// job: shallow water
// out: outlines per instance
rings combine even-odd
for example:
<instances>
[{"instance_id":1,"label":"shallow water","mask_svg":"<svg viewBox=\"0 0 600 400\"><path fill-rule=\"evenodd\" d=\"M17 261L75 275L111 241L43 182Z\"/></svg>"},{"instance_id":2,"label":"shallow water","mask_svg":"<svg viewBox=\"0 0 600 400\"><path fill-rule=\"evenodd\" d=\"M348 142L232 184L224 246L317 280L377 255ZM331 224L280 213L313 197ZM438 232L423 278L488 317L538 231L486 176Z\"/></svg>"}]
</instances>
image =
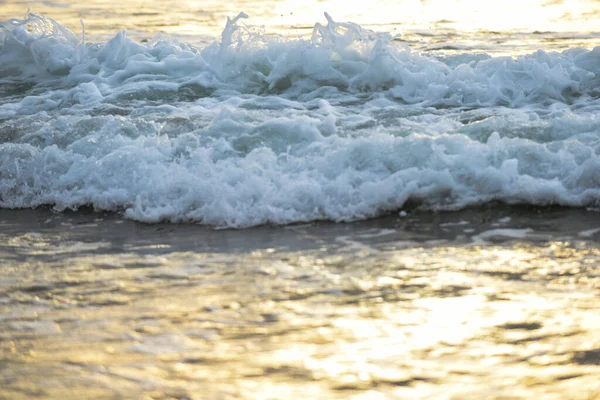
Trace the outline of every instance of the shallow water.
<instances>
[{"instance_id":1,"label":"shallow water","mask_svg":"<svg viewBox=\"0 0 600 400\"><path fill-rule=\"evenodd\" d=\"M600 64L599 1L452 2L448 1L365 2L348 7L346 2L138 2L0 2L0 142L0 398L109 398L278 399L282 398L593 399L600 397L600 213Z\"/></svg>"},{"instance_id":2,"label":"shallow water","mask_svg":"<svg viewBox=\"0 0 600 400\"><path fill-rule=\"evenodd\" d=\"M351 224L322 223L275 228L216 231L193 225L141 225L110 215L85 212L58 214L42 211L0 211L0 315L2 319L0 384L5 398L176 398L213 399L348 398L525 399L537 396L547 399L594 399L600 394L599 231L599 214L576 210L495 207L452 213L417 213Z\"/></svg>"}]
</instances>

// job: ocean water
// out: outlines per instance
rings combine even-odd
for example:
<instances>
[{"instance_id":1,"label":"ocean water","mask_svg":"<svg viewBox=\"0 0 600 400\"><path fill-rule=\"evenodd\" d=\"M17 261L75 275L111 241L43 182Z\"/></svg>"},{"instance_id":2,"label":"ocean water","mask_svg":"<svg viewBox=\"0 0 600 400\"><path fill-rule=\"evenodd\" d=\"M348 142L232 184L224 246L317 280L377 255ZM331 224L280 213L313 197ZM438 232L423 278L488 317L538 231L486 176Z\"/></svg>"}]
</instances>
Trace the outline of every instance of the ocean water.
<instances>
[{"instance_id":1,"label":"ocean water","mask_svg":"<svg viewBox=\"0 0 600 400\"><path fill-rule=\"evenodd\" d=\"M496 399L596 400L600 394L600 253L599 246L600 218L583 210L496 206L450 213L415 212L400 218L393 216L349 224L321 223L221 231L194 224L140 224L112 214L89 211L54 213L47 210L0 210L0 398L13 399L274 399Z\"/></svg>"},{"instance_id":2,"label":"ocean water","mask_svg":"<svg viewBox=\"0 0 600 400\"><path fill-rule=\"evenodd\" d=\"M95 0L90 2L0 0L0 399L60 398L211 399L600 399L600 1L381 1L351 4L346 1L132 1Z\"/></svg>"},{"instance_id":3,"label":"ocean water","mask_svg":"<svg viewBox=\"0 0 600 400\"><path fill-rule=\"evenodd\" d=\"M49 16L34 13L2 22L0 57L0 208L26 208L48 205L59 211L85 206L122 213L128 218L145 222L195 222L221 227L246 227L268 223L283 224L321 220L346 221L360 220L412 207L434 210L458 209L494 201L515 204L597 207L600 198L599 173L600 48L567 48L561 51L529 50L514 56L488 54L477 50L459 51L449 38L436 51L431 42L414 51L399 33L371 30L354 23L336 21L328 14L315 24L311 34L301 38L272 34L246 21L244 12L227 20L221 34L211 41L198 36L195 41L163 37L137 41L120 30L104 41L93 42L86 35L91 29L75 32Z\"/></svg>"}]
</instances>

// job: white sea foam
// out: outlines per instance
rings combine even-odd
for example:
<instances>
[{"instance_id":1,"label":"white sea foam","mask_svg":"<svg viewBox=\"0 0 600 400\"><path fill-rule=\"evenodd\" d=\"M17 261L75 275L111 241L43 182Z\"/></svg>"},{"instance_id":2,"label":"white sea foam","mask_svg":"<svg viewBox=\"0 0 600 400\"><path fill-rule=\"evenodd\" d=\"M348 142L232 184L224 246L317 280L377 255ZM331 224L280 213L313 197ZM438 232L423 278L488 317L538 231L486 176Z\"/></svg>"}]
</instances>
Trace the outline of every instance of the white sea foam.
<instances>
[{"instance_id":1,"label":"white sea foam","mask_svg":"<svg viewBox=\"0 0 600 400\"><path fill-rule=\"evenodd\" d=\"M3 22L0 37L0 175L0 207L16 208L52 205L59 210L89 205L97 209L123 211L127 217L143 221L193 221L220 226L242 227L266 223L286 223L324 219L344 221L366 218L402 208L409 202L431 209L453 209L491 201L597 207L600 197L600 48L550 53L542 51L516 58L468 54L435 57L417 53L393 41L390 35L372 32L352 23L336 23L327 15L327 25L316 24L312 40L292 40L268 35L239 23L244 14L228 22L221 41L201 49L175 40L156 40L147 44L135 43L122 31L105 43L84 43L74 33L50 18L31 13L27 19Z\"/></svg>"},{"instance_id":2,"label":"white sea foam","mask_svg":"<svg viewBox=\"0 0 600 400\"><path fill-rule=\"evenodd\" d=\"M486 231L472 237L473 243L484 244L488 243L488 240L495 238L503 238L522 239L532 235L534 231L528 228L526 229L494 229Z\"/></svg>"}]
</instances>

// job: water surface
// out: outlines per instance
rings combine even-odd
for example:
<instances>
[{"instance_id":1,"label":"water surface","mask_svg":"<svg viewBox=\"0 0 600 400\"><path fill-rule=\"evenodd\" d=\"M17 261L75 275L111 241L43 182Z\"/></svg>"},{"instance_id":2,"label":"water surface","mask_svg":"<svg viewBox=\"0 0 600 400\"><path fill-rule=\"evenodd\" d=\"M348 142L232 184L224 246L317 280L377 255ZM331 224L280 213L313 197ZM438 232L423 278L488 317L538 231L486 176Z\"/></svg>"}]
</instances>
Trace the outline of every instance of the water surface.
<instances>
[{"instance_id":1,"label":"water surface","mask_svg":"<svg viewBox=\"0 0 600 400\"><path fill-rule=\"evenodd\" d=\"M565 209L546 210L497 208L435 215L418 213L351 224L319 224L218 231L190 225L144 225L97 213L54 214L44 211L0 212L2 261L0 293L2 367L0 377L4 396L11 398L192 398L196 399L365 398L505 398L592 399L599 394L600 358L598 296L600 285L597 214Z\"/></svg>"},{"instance_id":2,"label":"water surface","mask_svg":"<svg viewBox=\"0 0 600 400\"><path fill-rule=\"evenodd\" d=\"M14 398L343 399L415 398L426 399L596 399L600 394L599 236L600 232L600 92L599 1L507 1L496 4L469 1L365 2L348 7L347 2L120 2L0 2L0 193L0 397Z\"/></svg>"}]
</instances>

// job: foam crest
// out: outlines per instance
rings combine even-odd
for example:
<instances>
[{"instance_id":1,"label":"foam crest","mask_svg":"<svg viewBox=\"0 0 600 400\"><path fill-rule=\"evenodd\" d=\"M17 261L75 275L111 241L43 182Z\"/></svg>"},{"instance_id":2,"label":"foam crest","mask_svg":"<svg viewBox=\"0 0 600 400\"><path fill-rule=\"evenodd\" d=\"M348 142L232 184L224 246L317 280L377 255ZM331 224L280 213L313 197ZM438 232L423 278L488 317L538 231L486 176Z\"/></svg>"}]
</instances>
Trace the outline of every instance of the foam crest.
<instances>
[{"instance_id":1,"label":"foam crest","mask_svg":"<svg viewBox=\"0 0 600 400\"><path fill-rule=\"evenodd\" d=\"M429 209L453 209L493 201L514 203L595 207L600 199L600 91L600 50L576 49L558 53L540 51L516 58L465 53L449 57L420 54L382 34L326 16L327 25L316 24L310 40L295 40L269 35L242 22L247 16L243 13L227 21L221 40L203 48L160 37L148 43L138 43L121 31L105 43L85 43L52 19L30 13L27 19L3 22L0 68L5 83L12 85L0 98L0 207L17 208L51 205L58 210L90 206L100 210L113 210L140 221L192 221L224 227L243 227L267 223L281 224L322 219L347 221L371 217L415 205Z\"/></svg>"},{"instance_id":2,"label":"foam crest","mask_svg":"<svg viewBox=\"0 0 600 400\"><path fill-rule=\"evenodd\" d=\"M219 42L200 50L175 41L155 41L148 44L139 44L132 40L122 31L106 43L82 45L71 31L49 18L32 14L25 20L11 20L3 25L4 46L0 50L0 66L8 75L33 76L41 73L68 74L63 83L70 85L93 81L99 89L103 84L115 89L134 81L140 83L161 80L175 83L180 88L193 88L201 93L222 89L255 94L275 93L291 97L307 95L322 87L331 87L350 93L386 92L388 96L405 103L423 103L434 106L460 106L505 105L516 107L534 103L547 104L555 101L570 104L582 96L597 93L599 63L598 50L580 52L548 53L541 51L515 59L508 57L477 59L459 64L414 53L408 48L392 41L389 34L376 33L351 23L336 22L327 14L327 25L316 24L311 41L289 39L267 35L253 27L239 24L247 15L243 13L228 21ZM145 84L139 84L140 92L149 91Z\"/></svg>"},{"instance_id":3,"label":"foam crest","mask_svg":"<svg viewBox=\"0 0 600 400\"><path fill-rule=\"evenodd\" d=\"M3 76L33 76L41 74L63 74L69 71L79 60L77 49L79 40L71 30L52 19L39 14L29 13L26 19L13 19L0 23L2 30L0 34L0 70Z\"/></svg>"}]
</instances>

